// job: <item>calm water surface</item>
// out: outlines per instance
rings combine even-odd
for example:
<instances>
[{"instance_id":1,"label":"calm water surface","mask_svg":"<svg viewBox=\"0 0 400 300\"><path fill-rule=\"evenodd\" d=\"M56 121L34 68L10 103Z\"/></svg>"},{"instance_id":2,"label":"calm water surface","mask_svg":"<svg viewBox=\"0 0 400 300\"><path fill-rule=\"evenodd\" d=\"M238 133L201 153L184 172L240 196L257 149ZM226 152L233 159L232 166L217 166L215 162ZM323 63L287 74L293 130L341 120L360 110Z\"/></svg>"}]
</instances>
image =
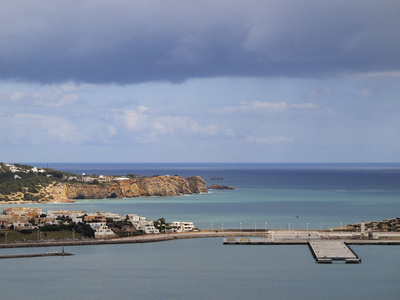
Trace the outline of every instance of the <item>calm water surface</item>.
<instances>
[{"instance_id":1,"label":"calm water surface","mask_svg":"<svg viewBox=\"0 0 400 300\"><path fill-rule=\"evenodd\" d=\"M363 260L362 264L352 265L337 263L330 265L315 264L307 246L223 246L221 238L211 239L181 240L149 244L67 247L66 251L76 253L71 257L54 257L1 260L0 299L107 299L111 298L128 299L225 299L397 299L400 291L397 278L400 274L399 246L356 246L352 247ZM202 176L208 184L217 183L236 186L235 191L214 191L208 194L193 195L182 197L158 197L127 199L81 200L74 204L42 204L39 208L95 211L109 211L122 214L136 213L149 219L165 218L169 221L181 220L194 221L199 228L265 228L328 228L356 222L400 217L400 164L339 164L332 165L310 164L93 164L50 164L51 168L76 173L111 175L124 174ZM61 249L32 248L28 249L1 249L1 254L57 251ZM224 181L209 181L210 177L224 177ZM2 204L1 208L10 207Z\"/></svg>"},{"instance_id":2,"label":"calm water surface","mask_svg":"<svg viewBox=\"0 0 400 300\"><path fill-rule=\"evenodd\" d=\"M154 299L158 298L167 299L396 299L400 290L397 279L399 274L400 264L398 259L399 249L395 246L352 246L363 260L362 264L350 265L336 263L329 265L316 264L307 246L232 246L222 245L222 238L209 239L181 240L148 244L66 247L77 255L70 257L51 257L2 260L1 299ZM18 253L29 253L59 250L52 248L45 249L16 249Z\"/></svg>"}]
</instances>

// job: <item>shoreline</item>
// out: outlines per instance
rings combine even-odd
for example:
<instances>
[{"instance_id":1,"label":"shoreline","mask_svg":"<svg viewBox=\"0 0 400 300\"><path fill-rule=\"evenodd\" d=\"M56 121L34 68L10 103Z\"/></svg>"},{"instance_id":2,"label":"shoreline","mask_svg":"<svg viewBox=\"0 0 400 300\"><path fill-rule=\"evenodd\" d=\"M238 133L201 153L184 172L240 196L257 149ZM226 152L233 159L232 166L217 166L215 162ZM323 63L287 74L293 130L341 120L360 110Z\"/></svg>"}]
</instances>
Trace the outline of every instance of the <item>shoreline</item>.
<instances>
[{"instance_id":1,"label":"shoreline","mask_svg":"<svg viewBox=\"0 0 400 300\"><path fill-rule=\"evenodd\" d=\"M40 204L59 203L63 203L61 204L68 203L75 203L78 201L73 201L75 200L64 198L66 199L53 199L46 201L41 201L37 202L20 200L4 201L0 201L1 206L2 205L11 204L24 204L35 205Z\"/></svg>"},{"instance_id":2,"label":"shoreline","mask_svg":"<svg viewBox=\"0 0 400 300\"><path fill-rule=\"evenodd\" d=\"M23 242L0 244L0 248L24 248L47 247L72 246L106 245L119 244L153 243L181 239L208 238L246 237L262 238L264 243L270 245L305 245L311 240L331 239L343 241L350 245L400 245L400 233L394 233L390 236L385 232L380 232L382 238L378 239L353 239L348 235L342 234L342 237L327 231L310 231L300 230L297 232L281 230L275 230L252 232L229 230L227 229L223 231L217 231L205 230L196 232L150 235L146 235L131 237L104 239L61 240L57 241L50 240L37 242ZM329 236L326 239L325 235Z\"/></svg>"}]
</instances>

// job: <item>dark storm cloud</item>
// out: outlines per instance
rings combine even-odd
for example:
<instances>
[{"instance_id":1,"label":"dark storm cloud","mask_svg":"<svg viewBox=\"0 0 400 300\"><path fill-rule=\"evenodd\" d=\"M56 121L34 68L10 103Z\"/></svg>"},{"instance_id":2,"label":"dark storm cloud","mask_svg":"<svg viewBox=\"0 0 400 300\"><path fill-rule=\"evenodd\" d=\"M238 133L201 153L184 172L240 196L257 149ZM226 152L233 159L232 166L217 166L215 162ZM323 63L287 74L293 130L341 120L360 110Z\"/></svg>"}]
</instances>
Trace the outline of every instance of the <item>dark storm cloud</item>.
<instances>
[{"instance_id":1,"label":"dark storm cloud","mask_svg":"<svg viewBox=\"0 0 400 300\"><path fill-rule=\"evenodd\" d=\"M47 83L68 81L99 83L135 83L151 81L181 81L191 78L223 76L285 76L292 77L333 75L343 73L390 71L400 69L399 55L400 51L400 1L293 1L120 1L49 1L33 1L3 1L0 6L0 78Z\"/></svg>"}]
</instances>

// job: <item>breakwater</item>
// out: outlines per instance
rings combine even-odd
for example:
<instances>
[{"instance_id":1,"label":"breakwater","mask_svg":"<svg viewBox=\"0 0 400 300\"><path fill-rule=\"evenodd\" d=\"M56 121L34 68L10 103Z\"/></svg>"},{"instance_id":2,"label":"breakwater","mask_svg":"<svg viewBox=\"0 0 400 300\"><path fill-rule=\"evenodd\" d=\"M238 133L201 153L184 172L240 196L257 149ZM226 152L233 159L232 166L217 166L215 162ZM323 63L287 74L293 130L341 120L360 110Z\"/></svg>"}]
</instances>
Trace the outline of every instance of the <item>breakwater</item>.
<instances>
[{"instance_id":1,"label":"breakwater","mask_svg":"<svg viewBox=\"0 0 400 300\"><path fill-rule=\"evenodd\" d=\"M147 243L168 241L180 239L207 238L251 237L264 237L263 244L280 245L297 245L302 244L306 245L311 240L317 240L327 238L322 236L320 232L306 234L306 230L295 232L290 235L288 231L282 230L270 230L267 232L264 230L253 231L247 230L237 231L228 229L222 231L204 230L197 232L150 235L146 235L130 237L107 239L56 240L50 240L30 242L21 242L4 244L0 244L0 248L13 248L36 247L78 246L93 245L123 244ZM392 236L382 235L379 240L350 239L350 235L346 237L330 236L330 238L344 240L347 244L380 245L400 245L400 233Z\"/></svg>"},{"instance_id":2,"label":"breakwater","mask_svg":"<svg viewBox=\"0 0 400 300\"><path fill-rule=\"evenodd\" d=\"M29 254L11 255L0 255L0 259L21 258L25 258L40 257L59 256L69 256L73 255L72 253L62 252L48 252L50 253L45 253Z\"/></svg>"},{"instance_id":3,"label":"breakwater","mask_svg":"<svg viewBox=\"0 0 400 300\"><path fill-rule=\"evenodd\" d=\"M260 236L265 236L265 232L240 232L230 231L232 232L224 231L212 231L208 232L206 231L202 232L166 234L152 235L147 235L131 237L107 239L92 239L70 240L56 240L28 242L23 242L4 244L0 244L0 248L15 248L38 247L46 247L69 246L101 245L112 244L123 244L146 243L167 241L179 239L208 238L224 237L253 236L253 237Z\"/></svg>"}]
</instances>

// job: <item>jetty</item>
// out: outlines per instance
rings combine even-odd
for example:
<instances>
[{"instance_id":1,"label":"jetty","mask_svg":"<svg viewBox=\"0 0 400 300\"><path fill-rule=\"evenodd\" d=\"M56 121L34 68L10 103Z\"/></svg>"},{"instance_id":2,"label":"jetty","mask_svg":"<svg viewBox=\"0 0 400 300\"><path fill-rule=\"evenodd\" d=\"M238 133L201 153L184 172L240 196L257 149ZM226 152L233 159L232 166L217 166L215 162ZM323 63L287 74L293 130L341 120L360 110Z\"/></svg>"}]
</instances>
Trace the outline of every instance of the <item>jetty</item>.
<instances>
[{"instance_id":1,"label":"jetty","mask_svg":"<svg viewBox=\"0 0 400 300\"><path fill-rule=\"evenodd\" d=\"M38 257L57 256L69 256L73 255L72 253L68 253L64 252L63 253L55 252L51 252L47 253L29 254L11 255L0 255L0 259L15 258L25 258Z\"/></svg>"},{"instance_id":2,"label":"jetty","mask_svg":"<svg viewBox=\"0 0 400 300\"><path fill-rule=\"evenodd\" d=\"M69 253L64 251L64 247L63 246L62 252L48 252L44 253L28 254L18 254L4 255L0 255L0 259L19 258L25 258L40 257L59 256L71 256L75 254Z\"/></svg>"},{"instance_id":3,"label":"jetty","mask_svg":"<svg viewBox=\"0 0 400 300\"><path fill-rule=\"evenodd\" d=\"M361 261L354 251L343 241L320 240L318 241L311 241L307 243L317 263L331 263L334 261L343 261L346 263L360 263Z\"/></svg>"},{"instance_id":4,"label":"jetty","mask_svg":"<svg viewBox=\"0 0 400 300\"><path fill-rule=\"evenodd\" d=\"M321 263L343 262L348 263L361 263L361 260L355 252L349 247L349 243L354 244L372 244L383 245L384 243L399 244L398 241L388 241L368 240L354 240L348 241L337 238L328 239L327 237L314 232L305 234L301 231L298 236L296 232L291 234L282 232L275 232L271 231L263 237L228 237L224 238L223 243L225 245L308 245L309 248L316 262Z\"/></svg>"},{"instance_id":5,"label":"jetty","mask_svg":"<svg viewBox=\"0 0 400 300\"><path fill-rule=\"evenodd\" d=\"M270 239L259 237L261 238L241 237L237 238L233 237L228 237L223 240L223 244L226 245L270 245L274 244Z\"/></svg>"}]
</instances>

